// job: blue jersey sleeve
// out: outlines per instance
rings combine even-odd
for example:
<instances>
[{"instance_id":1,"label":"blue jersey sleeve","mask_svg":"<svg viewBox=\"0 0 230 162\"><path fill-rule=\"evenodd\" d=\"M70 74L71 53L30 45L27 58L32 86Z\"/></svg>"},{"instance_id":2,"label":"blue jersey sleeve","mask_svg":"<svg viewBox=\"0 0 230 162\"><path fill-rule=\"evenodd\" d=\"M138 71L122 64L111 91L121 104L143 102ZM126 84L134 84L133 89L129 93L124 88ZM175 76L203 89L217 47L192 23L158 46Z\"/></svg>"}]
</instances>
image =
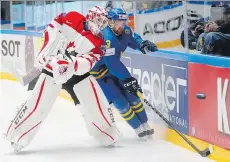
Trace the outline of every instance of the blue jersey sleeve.
<instances>
[{"instance_id":1,"label":"blue jersey sleeve","mask_svg":"<svg viewBox=\"0 0 230 162\"><path fill-rule=\"evenodd\" d=\"M140 44L144 41L143 40L140 35L134 32L134 34L130 28L131 32L130 39L129 44L128 44L130 48L135 49L135 50L140 48Z\"/></svg>"}]
</instances>

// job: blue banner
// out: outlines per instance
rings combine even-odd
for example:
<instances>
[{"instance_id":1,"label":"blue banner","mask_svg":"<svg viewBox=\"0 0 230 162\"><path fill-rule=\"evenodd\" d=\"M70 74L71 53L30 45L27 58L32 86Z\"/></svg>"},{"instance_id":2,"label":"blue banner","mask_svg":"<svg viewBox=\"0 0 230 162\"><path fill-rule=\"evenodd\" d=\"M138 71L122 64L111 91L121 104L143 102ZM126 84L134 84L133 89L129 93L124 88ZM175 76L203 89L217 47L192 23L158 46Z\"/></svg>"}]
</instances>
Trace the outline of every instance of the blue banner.
<instances>
[{"instance_id":1,"label":"blue banner","mask_svg":"<svg viewBox=\"0 0 230 162\"><path fill-rule=\"evenodd\" d=\"M122 62L125 64L132 74L137 79L143 90L145 98L154 106L158 109L164 109L168 114L164 114L178 130L186 134L190 133L189 132L188 113L188 63L185 61L180 61L152 56L134 54L130 54L129 57L122 58Z\"/></svg>"}]
</instances>

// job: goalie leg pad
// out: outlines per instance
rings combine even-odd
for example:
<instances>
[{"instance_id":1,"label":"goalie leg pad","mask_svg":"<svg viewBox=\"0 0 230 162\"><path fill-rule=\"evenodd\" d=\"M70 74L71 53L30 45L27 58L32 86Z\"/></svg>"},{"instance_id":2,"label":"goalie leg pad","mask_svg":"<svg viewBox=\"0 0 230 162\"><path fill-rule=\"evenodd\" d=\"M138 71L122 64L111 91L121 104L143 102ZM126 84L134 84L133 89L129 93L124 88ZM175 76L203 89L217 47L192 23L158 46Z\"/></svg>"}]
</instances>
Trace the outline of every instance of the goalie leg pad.
<instances>
[{"instance_id":1,"label":"goalie leg pad","mask_svg":"<svg viewBox=\"0 0 230 162\"><path fill-rule=\"evenodd\" d=\"M53 78L45 74L41 74L34 89L30 94L29 98L18 112L8 129L7 132L6 137L11 143L16 150L19 149L26 147L30 142L33 138L44 120L47 116L61 89L61 85L54 84Z\"/></svg>"},{"instance_id":2,"label":"goalie leg pad","mask_svg":"<svg viewBox=\"0 0 230 162\"><path fill-rule=\"evenodd\" d=\"M116 126L112 110L102 90L97 82L93 76L89 76L79 83L74 86L74 91L78 97L79 100L81 105L80 110L84 118L86 125L88 131L90 135L94 137L101 145L106 146L112 145L119 139L120 135L120 133Z\"/></svg>"}]
</instances>

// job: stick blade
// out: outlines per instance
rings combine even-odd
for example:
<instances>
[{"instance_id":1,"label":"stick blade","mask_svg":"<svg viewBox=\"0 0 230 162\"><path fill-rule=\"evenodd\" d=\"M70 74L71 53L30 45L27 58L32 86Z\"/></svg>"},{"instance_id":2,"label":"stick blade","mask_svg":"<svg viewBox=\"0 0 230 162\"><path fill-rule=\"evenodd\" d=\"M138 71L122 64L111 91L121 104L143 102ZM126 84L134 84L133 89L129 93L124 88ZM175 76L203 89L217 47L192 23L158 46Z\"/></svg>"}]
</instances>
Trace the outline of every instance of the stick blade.
<instances>
[{"instance_id":1,"label":"stick blade","mask_svg":"<svg viewBox=\"0 0 230 162\"><path fill-rule=\"evenodd\" d=\"M213 152L213 147L210 143L209 148L206 149L201 152L201 156L203 157L207 157L209 155Z\"/></svg>"},{"instance_id":2,"label":"stick blade","mask_svg":"<svg viewBox=\"0 0 230 162\"><path fill-rule=\"evenodd\" d=\"M206 157L211 154L211 150L210 152L209 148L205 149L205 150L201 152L201 156L204 157Z\"/></svg>"},{"instance_id":3,"label":"stick blade","mask_svg":"<svg viewBox=\"0 0 230 162\"><path fill-rule=\"evenodd\" d=\"M31 70L31 71L24 76L23 77L23 84L24 86L30 83L30 82L41 74L41 71L35 67Z\"/></svg>"}]
</instances>

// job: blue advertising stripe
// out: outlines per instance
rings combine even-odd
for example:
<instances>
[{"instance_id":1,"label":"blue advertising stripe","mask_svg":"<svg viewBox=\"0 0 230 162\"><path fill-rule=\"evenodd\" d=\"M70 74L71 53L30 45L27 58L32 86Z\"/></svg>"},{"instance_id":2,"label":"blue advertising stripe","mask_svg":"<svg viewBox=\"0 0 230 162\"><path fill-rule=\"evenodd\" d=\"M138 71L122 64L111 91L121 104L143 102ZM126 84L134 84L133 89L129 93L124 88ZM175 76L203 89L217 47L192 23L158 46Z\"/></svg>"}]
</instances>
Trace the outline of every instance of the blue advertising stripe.
<instances>
[{"instance_id":1,"label":"blue advertising stripe","mask_svg":"<svg viewBox=\"0 0 230 162\"><path fill-rule=\"evenodd\" d=\"M29 26L28 25L27 30L35 30L35 26Z\"/></svg>"},{"instance_id":2,"label":"blue advertising stripe","mask_svg":"<svg viewBox=\"0 0 230 162\"><path fill-rule=\"evenodd\" d=\"M177 60L186 61L195 63L206 64L213 66L216 66L230 68L230 58L217 56L206 55L202 54L198 54L190 53L188 54L181 52L166 50L162 50L160 49L156 52L149 52L149 55L158 57L170 59ZM136 50L130 49L129 47L124 53L128 55L133 54L141 54L141 52Z\"/></svg>"},{"instance_id":3,"label":"blue advertising stripe","mask_svg":"<svg viewBox=\"0 0 230 162\"><path fill-rule=\"evenodd\" d=\"M1 30L1 34L8 34L23 35L34 36L38 37L42 37L43 35L43 33L34 32L28 31L14 30Z\"/></svg>"},{"instance_id":4,"label":"blue advertising stripe","mask_svg":"<svg viewBox=\"0 0 230 162\"><path fill-rule=\"evenodd\" d=\"M10 24L12 22L9 20L1 20L1 24Z\"/></svg>"},{"instance_id":5,"label":"blue advertising stripe","mask_svg":"<svg viewBox=\"0 0 230 162\"><path fill-rule=\"evenodd\" d=\"M164 50L159 50L160 54L161 55L170 56L171 60L172 58L184 60L190 62L204 64L208 64L208 65L224 67L230 68L230 58L224 57L216 56L201 54L196 54L190 53L188 54L180 52ZM152 56L155 53L151 53Z\"/></svg>"},{"instance_id":6,"label":"blue advertising stripe","mask_svg":"<svg viewBox=\"0 0 230 162\"><path fill-rule=\"evenodd\" d=\"M45 29L47 27L45 26L40 26L36 29L39 31L41 31Z\"/></svg>"},{"instance_id":7,"label":"blue advertising stripe","mask_svg":"<svg viewBox=\"0 0 230 162\"><path fill-rule=\"evenodd\" d=\"M162 11L172 9L183 5L183 3L181 2L176 3L171 5L164 6L159 8L157 8L146 10L138 10L137 13L138 14L150 13Z\"/></svg>"},{"instance_id":8,"label":"blue advertising stripe","mask_svg":"<svg viewBox=\"0 0 230 162\"><path fill-rule=\"evenodd\" d=\"M13 24L13 27L25 27L25 23L16 23L18 24Z\"/></svg>"},{"instance_id":9,"label":"blue advertising stripe","mask_svg":"<svg viewBox=\"0 0 230 162\"><path fill-rule=\"evenodd\" d=\"M193 4L202 5L211 5L215 2L209 1L188 1L189 4Z\"/></svg>"}]
</instances>

